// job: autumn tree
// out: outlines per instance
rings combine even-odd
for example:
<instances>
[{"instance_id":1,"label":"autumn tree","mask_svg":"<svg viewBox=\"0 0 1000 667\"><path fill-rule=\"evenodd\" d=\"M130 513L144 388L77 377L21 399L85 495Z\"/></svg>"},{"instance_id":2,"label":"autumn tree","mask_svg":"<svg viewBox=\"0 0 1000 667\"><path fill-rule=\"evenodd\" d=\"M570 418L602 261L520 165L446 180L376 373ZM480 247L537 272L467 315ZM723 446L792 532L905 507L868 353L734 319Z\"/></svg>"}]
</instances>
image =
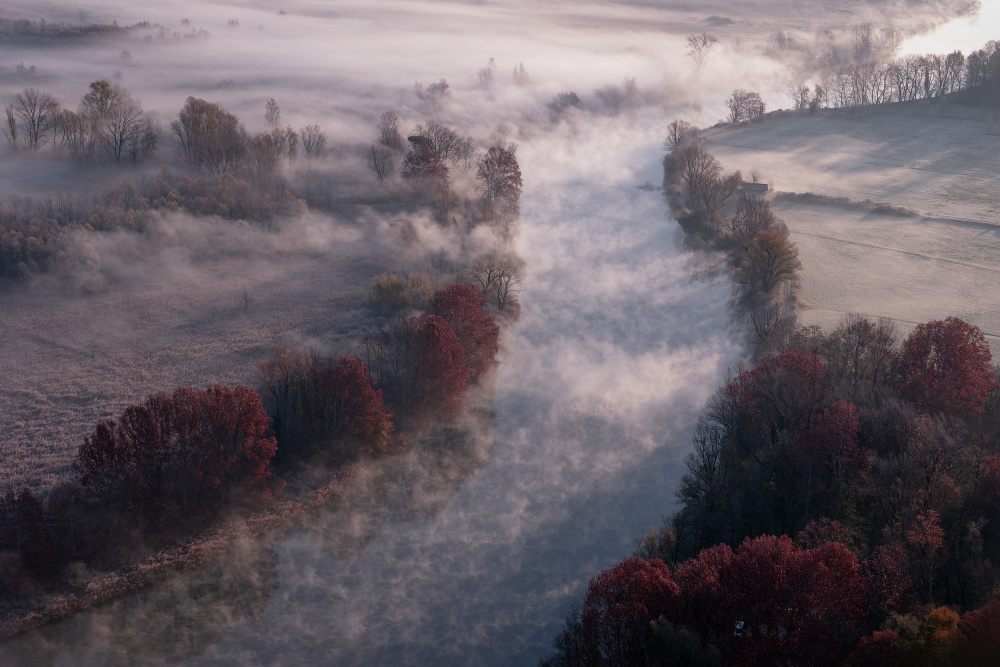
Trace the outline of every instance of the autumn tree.
<instances>
[{"instance_id":1,"label":"autumn tree","mask_svg":"<svg viewBox=\"0 0 1000 667\"><path fill-rule=\"evenodd\" d=\"M275 438L270 434L270 421L256 393L244 387L233 389L216 385L205 390L178 388L170 395L163 393L150 396L140 404L128 407L119 417L100 424L79 449L80 480L85 490L100 502L152 527L173 523L185 518L210 516L239 492L257 500L271 498L283 486L274 476L271 462L276 450Z\"/></svg>"},{"instance_id":2,"label":"autumn tree","mask_svg":"<svg viewBox=\"0 0 1000 667\"><path fill-rule=\"evenodd\" d=\"M443 160L454 164L468 161L474 156L476 149L474 140L470 137L464 137L454 130L438 123L432 122L425 125L421 124L416 127L413 134L407 139L416 146L422 146L428 148Z\"/></svg>"},{"instance_id":3,"label":"autumn tree","mask_svg":"<svg viewBox=\"0 0 1000 667\"><path fill-rule=\"evenodd\" d=\"M404 157L401 175L405 179L419 183L436 194L441 195L448 191L449 181L449 171L448 167L439 155L426 145L421 145L413 149Z\"/></svg>"},{"instance_id":4,"label":"autumn tree","mask_svg":"<svg viewBox=\"0 0 1000 667\"><path fill-rule=\"evenodd\" d=\"M248 135L240 119L219 105L189 96L176 121L172 122L171 127L180 150L190 167L196 171L209 174L235 173L243 166L249 140Z\"/></svg>"},{"instance_id":5,"label":"autumn tree","mask_svg":"<svg viewBox=\"0 0 1000 667\"><path fill-rule=\"evenodd\" d=\"M900 352L898 369L901 379L899 390L904 397L911 401L922 411L957 416L973 416L981 413L988 393L994 382L990 368L991 354L989 346L981 330L954 316L941 321L933 321L918 325L904 342Z\"/></svg>"},{"instance_id":6,"label":"autumn tree","mask_svg":"<svg viewBox=\"0 0 1000 667\"><path fill-rule=\"evenodd\" d=\"M16 494L12 490L0 497L0 552L7 550L17 552L21 557L23 565L26 569L41 574L52 574L58 563L57 541L53 532L46 526L43 506L29 489L25 488Z\"/></svg>"},{"instance_id":7,"label":"autumn tree","mask_svg":"<svg viewBox=\"0 0 1000 667\"><path fill-rule=\"evenodd\" d=\"M387 451L392 430L392 423L383 401L382 392L375 385L361 361L353 357L342 356L332 363L322 360L314 362L306 372L302 389L303 412L308 436L312 447L349 459L364 451L370 455Z\"/></svg>"},{"instance_id":8,"label":"autumn tree","mask_svg":"<svg viewBox=\"0 0 1000 667\"><path fill-rule=\"evenodd\" d=\"M366 338L362 345L363 362L397 415L401 415L408 424L424 424L438 418L451 419L461 410L469 376L463 347L457 336L441 316L428 315L394 322L377 334Z\"/></svg>"},{"instance_id":9,"label":"autumn tree","mask_svg":"<svg viewBox=\"0 0 1000 667\"><path fill-rule=\"evenodd\" d=\"M596 664L625 667L647 663L652 641L650 622L663 616L670 621L677 618L680 605L680 590L672 578L669 568L659 559L646 560L630 558L603 572L589 582L581 609L579 630L588 653L594 656Z\"/></svg>"},{"instance_id":10,"label":"autumn tree","mask_svg":"<svg viewBox=\"0 0 1000 667\"><path fill-rule=\"evenodd\" d=\"M872 319L854 313L845 315L826 339L823 348L819 353L827 363L832 381L839 385L835 388L839 394L856 403L870 400L875 392L886 387L891 378L894 351L899 339L898 329L894 323L886 318Z\"/></svg>"},{"instance_id":11,"label":"autumn tree","mask_svg":"<svg viewBox=\"0 0 1000 667\"><path fill-rule=\"evenodd\" d=\"M470 382L475 382L497 364L499 329L492 317L485 312L487 301L480 289L470 284L454 284L435 293L428 307L428 312L442 317L455 333L465 352L465 360Z\"/></svg>"},{"instance_id":12,"label":"autumn tree","mask_svg":"<svg viewBox=\"0 0 1000 667\"><path fill-rule=\"evenodd\" d=\"M478 181L484 209L484 218L488 219L499 214L507 216L516 215L519 209L520 196L523 184L519 165L514 154L508 150L495 146L490 148L480 161L476 176Z\"/></svg>"}]
</instances>

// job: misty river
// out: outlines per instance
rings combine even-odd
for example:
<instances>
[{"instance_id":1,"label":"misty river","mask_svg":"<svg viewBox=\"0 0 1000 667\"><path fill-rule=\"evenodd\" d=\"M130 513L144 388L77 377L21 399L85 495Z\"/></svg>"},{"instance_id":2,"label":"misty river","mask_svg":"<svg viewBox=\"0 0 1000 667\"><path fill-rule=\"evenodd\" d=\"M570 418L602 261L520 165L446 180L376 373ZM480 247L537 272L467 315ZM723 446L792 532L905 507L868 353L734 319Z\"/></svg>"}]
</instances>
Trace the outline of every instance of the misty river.
<instances>
[{"instance_id":1,"label":"misty river","mask_svg":"<svg viewBox=\"0 0 1000 667\"><path fill-rule=\"evenodd\" d=\"M18 638L0 648L0 664L302 664L525 665L546 656L567 612L592 575L631 554L633 539L671 511L695 415L741 351L726 332L726 281L699 278L691 256L679 249L677 231L658 192L634 187L662 179L657 123L641 118L635 127L599 126L570 143L553 136L524 144L520 150L526 184L517 248L527 263L520 318L506 337L497 384L493 435L463 451L466 468L443 482L400 469L389 474L389 492L362 497L345 512L313 516L281 542L248 545L224 564L165 583ZM398 494L419 495L424 482L452 488L417 511L396 511Z\"/></svg>"}]
</instances>

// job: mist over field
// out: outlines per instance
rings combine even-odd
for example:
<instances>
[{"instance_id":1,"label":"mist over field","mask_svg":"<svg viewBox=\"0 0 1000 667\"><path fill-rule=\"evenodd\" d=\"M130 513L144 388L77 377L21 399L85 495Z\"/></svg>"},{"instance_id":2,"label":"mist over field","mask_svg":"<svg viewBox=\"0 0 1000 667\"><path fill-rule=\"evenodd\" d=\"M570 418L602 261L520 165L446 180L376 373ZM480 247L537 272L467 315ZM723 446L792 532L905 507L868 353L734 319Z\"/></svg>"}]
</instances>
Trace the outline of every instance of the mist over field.
<instances>
[{"instance_id":1,"label":"mist over field","mask_svg":"<svg viewBox=\"0 0 1000 667\"><path fill-rule=\"evenodd\" d=\"M364 164L381 112L396 111L405 137L418 123L441 122L487 146L498 127L515 143L524 181L520 219L508 233L525 266L520 318L503 340L489 429L480 424L458 464L410 458L360 481L353 500L310 517L285 540L245 544L216 570L182 577L0 644L2 664L531 664L546 654L572 602L593 574L629 555L633 539L672 510L695 418L728 369L746 354L727 326L728 284L682 249L678 229L659 193L635 187L662 181L662 143L667 123L678 117L706 127L724 118L723 100L735 87L758 89L770 108L787 106L786 89L797 79L799 63L767 55L766 36L784 29L806 38L826 30L846 45L853 24L890 22L909 35L931 31L968 9L966 2L743 2L738 15L724 2L412 2L295 0L281 3L6 2L0 18L71 23L152 23L115 37L6 43L0 61L0 100L30 86L45 90L70 109L97 79L117 80L153 115L162 131L157 156L138 167L78 167L44 149L34 156L0 154L0 197L74 194L183 168L168 128L189 95L221 104L255 132L266 129L264 102L273 96L281 106L281 126L319 125L329 136L326 155L308 167L301 158L285 173L290 189L311 202L304 217L260 227L182 213L164 213L151 233L93 232L63 273L0 286L0 488L50 489L71 472L76 449L97 424L154 392L217 383L254 386L254 365L281 341L331 354L348 353L383 322L365 303L371 279L379 273L421 271L446 281L460 276L462 257L489 250L498 240L484 227L464 233L437 223L429 210L413 216L416 238L402 244L394 231L400 181L381 186ZM700 70L685 53L687 35L708 30L722 39ZM777 155L748 165L734 148L728 169L756 167L789 180ZM428 86L444 78L452 93L439 103L415 95L414 83ZM476 76L494 57L496 82L485 91ZM828 178L820 173L800 177L818 191ZM472 183L474 170L453 169L453 181ZM580 104L560 107L554 99L571 90ZM511 73L522 63L529 79L516 84ZM997 3L983 2L982 21L994 16ZM925 317L950 315L928 306Z\"/></svg>"}]
</instances>

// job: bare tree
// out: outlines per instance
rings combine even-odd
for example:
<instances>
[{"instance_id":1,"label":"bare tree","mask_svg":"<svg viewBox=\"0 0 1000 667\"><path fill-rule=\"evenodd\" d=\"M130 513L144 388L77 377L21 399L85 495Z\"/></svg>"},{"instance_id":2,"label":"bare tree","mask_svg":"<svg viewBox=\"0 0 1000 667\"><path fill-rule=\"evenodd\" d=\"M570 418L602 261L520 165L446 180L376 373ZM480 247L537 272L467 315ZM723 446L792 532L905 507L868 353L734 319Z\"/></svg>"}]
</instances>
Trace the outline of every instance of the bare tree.
<instances>
[{"instance_id":1,"label":"bare tree","mask_svg":"<svg viewBox=\"0 0 1000 667\"><path fill-rule=\"evenodd\" d=\"M144 111L140 102L136 100L124 89L117 89L114 100L102 118L100 131L110 152L110 156L116 163L120 163L124 157L129 157L129 143L137 141L142 134L144 127Z\"/></svg>"},{"instance_id":2,"label":"bare tree","mask_svg":"<svg viewBox=\"0 0 1000 667\"><path fill-rule=\"evenodd\" d=\"M275 128L280 121L281 114L279 105L274 98L270 98L266 101L265 108L265 117L266 121L270 127Z\"/></svg>"},{"instance_id":3,"label":"bare tree","mask_svg":"<svg viewBox=\"0 0 1000 667\"><path fill-rule=\"evenodd\" d=\"M519 65L514 67L513 71L512 80L515 85L523 86L531 84L532 78L526 70L522 61Z\"/></svg>"},{"instance_id":4,"label":"bare tree","mask_svg":"<svg viewBox=\"0 0 1000 667\"><path fill-rule=\"evenodd\" d=\"M675 150L689 140L694 138L697 132L690 123L682 120L674 120L668 126L667 136L664 143L664 150Z\"/></svg>"},{"instance_id":5,"label":"bare tree","mask_svg":"<svg viewBox=\"0 0 1000 667\"><path fill-rule=\"evenodd\" d=\"M4 134L12 151L16 151L18 148L18 134L17 121L13 109L13 104L10 104L5 107L6 119L6 124L4 128Z\"/></svg>"},{"instance_id":6,"label":"bare tree","mask_svg":"<svg viewBox=\"0 0 1000 667\"><path fill-rule=\"evenodd\" d=\"M379 145L371 145L366 164L374 172L380 183L383 183L388 176L390 176L393 170L393 155L391 150L385 146Z\"/></svg>"},{"instance_id":7,"label":"bare tree","mask_svg":"<svg viewBox=\"0 0 1000 667\"><path fill-rule=\"evenodd\" d=\"M875 54L875 40L874 27L869 23L858 24L853 27L853 32L855 40L854 49L854 59L858 62L866 62L872 59Z\"/></svg>"},{"instance_id":8,"label":"bare tree","mask_svg":"<svg viewBox=\"0 0 1000 667\"><path fill-rule=\"evenodd\" d=\"M35 152L43 145L54 128L59 112L59 105L51 95L33 88L28 88L16 94L14 101L8 108L8 142L12 141L15 134L21 147L31 152ZM16 121L16 131L10 130L12 126L10 122L11 115Z\"/></svg>"},{"instance_id":9,"label":"bare tree","mask_svg":"<svg viewBox=\"0 0 1000 667\"><path fill-rule=\"evenodd\" d=\"M890 26L879 28L875 41L879 56L884 59L890 59L894 58L902 43L903 39L902 33L897 29Z\"/></svg>"},{"instance_id":10,"label":"bare tree","mask_svg":"<svg viewBox=\"0 0 1000 667\"><path fill-rule=\"evenodd\" d=\"M687 48L688 56L694 60L697 70L700 71L708 60L710 53L713 48L719 41L718 37L704 32L699 35L692 35L687 37Z\"/></svg>"},{"instance_id":11,"label":"bare tree","mask_svg":"<svg viewBox=\"0 0 1000 667\"><path fill-rule=\"evenodd\" d=\"M470 137L463 137L455 131L438 123L430 122L426 126L421 124L416 127L410 140L417 136L421 143L438 155L442 159L454 163L467 162L473 157L476 150L475 143Z\"/></svg>"},{"instance_id":12,"label":"bare tree","mask_svg":"<svg viewBox=\"0 0 1000 667\"><path fill-rule=\"evenodd\" d=\"M448 82L442 78L438 82L430 84L425 89L422 83L416 82L414 88L416 96L421 100L430 102L439 107L447 97L450 96L450 90Z\"/></svg>"},{"instance_id":13,"label":"bare tree","mask_svg":"<svg viewBox=\"0 0 1000 667\"><path fill-rule=\"evenodd\" d=\"M379 144L389 149L395 153L402 153L405 149L405 142L400 132L399 127L400 122L397 114L394 111L388 110L381 114L377 127L379 131Z\"/></svg>"},{"instance_id":14,"label":"bare tree","mask_svg":"<svg viewBox=\"0 0 1000 667\"><path fill-rule=\"evenodd\" d=\"M308 125L300 129L300 134L307 161L319 157L323 152L327 139L327 135L321 131L318 125Z\"/></svg>"},{"instance_id":15,"label":"bare tree","mask_svg":"<svg viewBox=\"0 0 1000 667\"><path fill-rule=\"evenodd\" d=\"M747 121L757 120L763 117L765 109L765 105L761 97L758 93L741 89L733 91L726 101L726 105L729 110L729 122L736 123L746 120Z\"/></svg>"},{"instance_id":16,"label":"bare tree","mask_svg":"<svg viewBox=\"0 0 1000 667\"><path fill-rule=\"evenodd\" d=\"M523 263L512 258L498 255L495 251L475 260L470 271L470 277L480 288L483 293L498 310L502 310L509 305L516 302L523 276Z\"/></svg>"},{"instance_id":17,"label":"bare tree","mask_svg":"<svg viewBox=\"0 0 1000 667\"><path fill-rule=\"evenodd\" d=\"M491 57L485 67L478 70L478 76L480 85L484 90L488 90L491 88L494 81L496 64L494 58Z\"/></svg>"}]
</instances>

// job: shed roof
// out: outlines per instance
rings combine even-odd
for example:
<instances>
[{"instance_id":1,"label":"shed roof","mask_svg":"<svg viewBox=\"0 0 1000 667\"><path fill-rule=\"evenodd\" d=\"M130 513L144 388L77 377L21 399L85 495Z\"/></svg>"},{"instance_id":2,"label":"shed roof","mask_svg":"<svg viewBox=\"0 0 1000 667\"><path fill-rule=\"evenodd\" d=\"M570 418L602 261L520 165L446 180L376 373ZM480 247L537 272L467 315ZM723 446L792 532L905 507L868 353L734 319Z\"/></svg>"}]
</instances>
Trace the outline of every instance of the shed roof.
<instances>
[{"instance_id":1,"label":"shed roof","mask_svg":"<svg viewBox=\"0 0 1000 667\"><path fill-rule=\"evenodd\" d=\"M748 191L753 191L768 192L768 184L764 183L743 183L743 190Z\"/></svg>"}]
</instances>

